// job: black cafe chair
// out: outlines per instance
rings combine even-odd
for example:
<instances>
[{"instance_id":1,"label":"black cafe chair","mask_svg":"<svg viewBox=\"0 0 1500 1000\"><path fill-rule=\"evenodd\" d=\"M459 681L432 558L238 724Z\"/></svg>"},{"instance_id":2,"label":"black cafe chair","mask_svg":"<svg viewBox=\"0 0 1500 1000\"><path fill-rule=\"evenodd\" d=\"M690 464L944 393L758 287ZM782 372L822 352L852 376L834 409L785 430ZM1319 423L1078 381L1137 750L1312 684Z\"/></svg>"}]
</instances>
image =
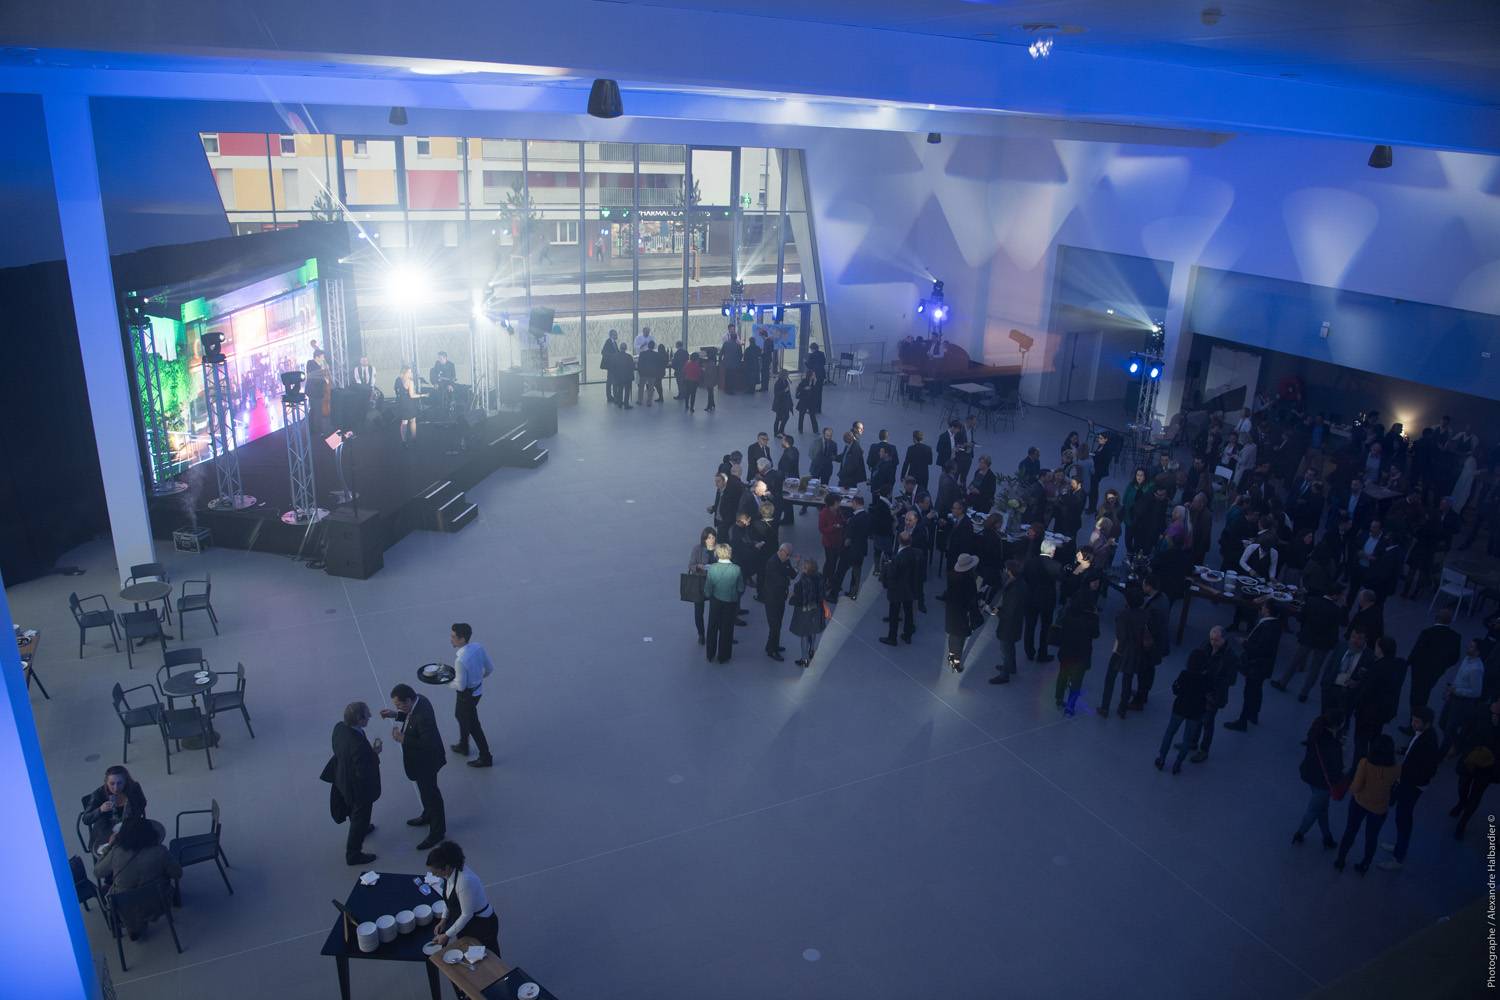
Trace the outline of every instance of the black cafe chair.
<instances>
[{"instance_id":1,"label":"black cafe chair","mask_svg":"<svg viewBox=\"0 0 1500 1000\"><path fill-rule=\"evenodd\" d=\"M164 656L167 652L166 639L161 620L153 610L121 612L118 617L127 652L128 667L133 670L133 652L135 640L158 640Z\"/></svg>"},{"instance_id":2,"label":"black cafe chair","mask_svg":"<svg viewBox=\"0 0 1500 1000\"><path fill-rule=\"evenodd\" d=\"M79 659L83 656L86 632L91 628L104 627L109 629L115 650L119 649L115 615L110 608L106 597L102 594L96 594L81 598L74 592L69 594L69 608L79 628ZM102 603L102 608L89 608L85 606L88 602L96 600Z\"/></svg>"},{"instance_id":3,"label":"black cafe chair","mask_svg":"<svg viewBox=\"0 0 1500 1000\"><path fill-rule=\"evenodd\" d=\"M123 940L127 923L147 923L165 916L178 953L183 952L171 911L172 885L169 879L161 878L134 889L111 890L101 898L110 930L117 946L122 971L128 971L123 948Z\"/></svg>"},{"instance_id":4,"label":"black cafe chair","mask_svg":"<svg viewBox=\"0 0 1500 1000\"><path fill-rule=\"evenodd\" d=\"M219 634L216 615L211 604L211 576L206 575L200 579L190 579L182 581L177 606L179 633L185 633L185 622L186 614L191 611L205 611L215 634ZM189 591L190 584L194 589Z\"/></svg>"},{"instance_id":5,"label":"black cafe chair","mask_svg":"<svg viewBox=\"0 0 1500 1000\"><path fill-rule=\"evenodd\" d=\"M154 728L161 731L161 715L164 709L154 684L148 683L126 689L117 683L113 686L112 698L115 711L124 729L124 736L122 746L122 762L128 763L128 747L130 743L132 730L136 728ZM137 691L149 691L152 696L150 704L131 705L126 696Z\"/></svg>"},{"instance_id":6,"label":"black cafe chair","mask_svg":"<svg viewBox=\"0 0 1500 1000\"><path fill-rule=\"evenodd\" d=\"M170 584L170 577L163 563L157 562L150 562L142 564L135 564L130 567L130 574L125 583L126 587L139 583L156 581ZM158 599L161 603L163 620L170 625L172 618L172 609L169 590L167 594L161 598L143 602L137 602L136 607L144 605L148 610Z\"/></svg>"},{"instance_id":7,"label":"black cafe chair","mask_svg":"<svg viewBox=\"0 0 1500 1000\"><path fill-rule=\"evenodd\" d=\"M167 750L167 773L172 774L171 758L173 754L182 752L181 741L190 738L200 738L210 771L213 769L211 750L212 732L208 715L197 705L183 709L167 708L160 713L160 727Z\"/></svg>"},{"instance_id":8,"label":"black cafe chair","mask_svg":"<svg viewBox=\"0 0 1500 1000\"><path fill-rule=\"evenodd\" d=\"M176 835L168 845L169 851L181 867L186 868L192 865L211 861L215 864L230 894L235 894L224 869L231 866L221 846L220 807L216 799L211 799L211 808L178 812L176 820ZM211 817L209 831L184 837L181 831L181 821L184 816L207 815Z\"/></svg>"},{"instance_id":9,"label":"black cafe chair","mask_svg":"<svg viewBox=\"0 0 1500 1000\"><path fill-rule=\"evenodd\" d=\"M98 888L88 876L87 870L81 857L77 855L72 855L69 860L70 870L75 886L78 902L84 907L85 911L91 912L89 906L89 900L101 898ZM101 900L101 911L105 907Z\"/></svg>"},{"instance_id":10,"label":"black cafe chair","mask_svg":"<svg viewBox=\"0 0 1500 1000\"><path fill-rule=\"evenodd\" d=\"M250 735L255 738L245 701L246 681L243 663L239 662L234 672L222 671L215 672L217 678L234 678L234 687L223 691L211 691L208 696L210 715L216 715L224 711L240 710Z\"/></svg>"}]
</instances>

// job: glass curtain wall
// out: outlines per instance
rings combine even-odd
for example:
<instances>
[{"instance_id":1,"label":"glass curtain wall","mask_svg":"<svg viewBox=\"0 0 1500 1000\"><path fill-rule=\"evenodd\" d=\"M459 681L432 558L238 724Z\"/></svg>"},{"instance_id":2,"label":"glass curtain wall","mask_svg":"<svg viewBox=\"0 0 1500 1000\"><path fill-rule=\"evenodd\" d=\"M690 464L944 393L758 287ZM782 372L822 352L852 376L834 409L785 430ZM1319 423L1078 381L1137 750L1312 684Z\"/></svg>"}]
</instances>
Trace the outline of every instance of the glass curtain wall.
<instances>
[{"instance_id":1,"label":"glass curtain wall","mask_svg":"<svg viewBox=\"0 0 1500 1000\"><path fill-rule=\"evenodd\" d=\"M523 328L532 308L551 309L556 329L547 346L551 363L577 358L588 381L600 381L599 351L612 328L626 344L647 329L657 343L718 347L732 319L722 315L735 278L744 281L744 296L764 308L755 319L772 319L774 307L786 304L784 321L798 325L802 341L824 339L824 321L800 150L464 137L288 135L202 133L205 157L234 233L247 233L311 221L345 220L356 229L355 287L364 346L385 385L394 379L402 361L401 324L414 326L419 377L443 349L469 381L475 340L488 337L490 363L499 369L530 364ZM398 311L390 287L393 272L421 271L424 287ZM735 317L740 333L749 332L749 319Z\"/></svg>"}]
</instances>

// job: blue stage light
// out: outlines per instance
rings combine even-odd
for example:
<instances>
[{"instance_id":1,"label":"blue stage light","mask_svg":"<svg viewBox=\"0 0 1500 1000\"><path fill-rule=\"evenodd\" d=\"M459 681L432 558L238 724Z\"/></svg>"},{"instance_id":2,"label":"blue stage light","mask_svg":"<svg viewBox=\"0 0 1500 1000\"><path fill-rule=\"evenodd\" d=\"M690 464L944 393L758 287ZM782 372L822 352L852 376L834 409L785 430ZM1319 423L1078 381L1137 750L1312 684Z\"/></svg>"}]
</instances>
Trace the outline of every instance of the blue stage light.
<instances>
[{"instance_id":1,"label":"blue stage light","mask_svg":"<svg viewBox=\"0 0 1500 1000\"><path fill-rule=\"evenodd\" d=\"M1134 359L1131 359L1128 365L1128 372L1133 375L1139 373L1140 369L1140 362Z\"/></svg>"},{"instance_id":2,"label":"blue stage light","mask_svg":"<svg viewBox=\"0 0 1500 1000\"><path fill-rule=\"evenodd\" d=\"M926 309L926 304L925 300L920 300L916 308L916 311L919 315L924 313Z\"/></svg>"},{"instance_id":3,"label":"blue stage light","mask_svg":"<svg viewBox=\"0 0 1500 1000\"><path fill-rule=\"evenodd\" d=\"M1152 365L1148 372L1148 377L1153 380L1158 379L1161 373L1161 368L1156 365Z\"/></svg>"}]
</instances>

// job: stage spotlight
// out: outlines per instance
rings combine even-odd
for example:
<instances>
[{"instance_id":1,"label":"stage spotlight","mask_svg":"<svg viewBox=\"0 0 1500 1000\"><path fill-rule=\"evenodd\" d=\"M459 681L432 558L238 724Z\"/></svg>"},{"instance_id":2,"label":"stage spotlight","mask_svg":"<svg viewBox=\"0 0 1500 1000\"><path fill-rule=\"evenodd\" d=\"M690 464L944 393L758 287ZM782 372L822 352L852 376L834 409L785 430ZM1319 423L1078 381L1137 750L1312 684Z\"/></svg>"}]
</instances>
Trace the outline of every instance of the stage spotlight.
<instances>
[{"instance_id":1,"label":"stage spotlight","mask_svg":"<svg viewBox=\"0 0 1500 1000\"><path fill-rule=\"evenodd\" d=\"M609 119L623 115L623 105L618 83L610 79L595 79L592 85L587 106L588 114L594 117Z\"/></svg>"},{"instance_id":2,"label":"stage spotlight","mask_svg":"<svg viewBox=\"0 0 1500 1000\"><path fill-rule=\"evenodd\" d=\"M201 338L203 353L203 361L212 364L217 364L226 361L222 348L225 334L221 331L209 331L202 334Z\"/></svg>"},{"instance_id":3,"label":"stage spotlight","mask_svg":"<svg viewBox=\"0 0 1500 1000\"><path fill-rule=\"evenodd\" d=\"M399 264L392 267L386 274L386 291L389 302L398 309L409 311L429 300L431 293L431 282L426 272L413 264Z\"/></svg>"},{"instance_id":4,"label":"stage spotlight","mask_svg":"<svg viewBox=\"0 0 1500 1000\"><path fill-rule=\"evenodd\" d=\"M1139 373L1141 365L1138 359L1133 358L1129 361L1127 370L1129 374L1134 375Z\"/></svg>"},{"instance_id":5,"label":"stage spotlight","mask_svg":"<svg viewBox=\"0 0 1500 1000\"><path fill-rule=\"evenodd\" d=\"M931 297L937 299L941 299L944 294L944 281L934 279L932 286Z\"/></svg>"},{"instance_id":6,"label":"stage spotlight","mask_svg":"<svg viewBox=\"0 0 1500 1000\"><path fill-rule=\"evenodd\" d=\"M280 379L284 387L282 401L288 403L298 402L305 398L302 389L304 373L298 369L281 373Z\"/></svg>"},{"instance_id":7,"label":"stage spotlight","mask_svg":"<svg viewBox=\"0 0 1500 1000\"><path fill-rule=\"evenodd\" d=\"M941 133L937 132L928 132L926 140L928 144L940 144L942 141Z\"/></svg>"},{"instance_id":8,"label":"stage spotlight","mask_svg":"<svg viewBox=\"0 0 1500 1000\"><path fill-rule=\"evenodd\" d=\"M943 322L946 316L946 307L939 305L934 308L932 314L933 321L939 323Z\"/></svg>"},{"instance_id":9,"label":"stage spotlight","mask_svg":"<svg viewBox=\"0 0 1500 1000\"><path fill-rule=\"evenodd\" d=\"M916 308L916 313L920 315L924 314L926 310L926 300L920 300Z\"/></svg>"},{"instance_id":10,"label":"stage spotlight","mask_svg":"<svg viewBox=\"0 0 1500 1000\"><path fill-rule=\"evenodd\" d=\"M401 106L393 106L390 111L388 118L389 124L396 126L406 126L408 123L408 116L405 108Z\"/></svg>"},{"instance_id":11,"label":"stage spotlight","mask_svg":"<svg viewBox=\"0 0 1500 1000\"><path fill-rule=\"evenodd\" d=\"M1378 144L1373 149L1368 161L1368 165L1373 168L1382 169L1391 167L1393 163L1393 150L1390 145Z\"/></svg>"},{"instance_id":12,"label":"stage spotlight","mask_svg":"<svg viewBox=\"0 0 1500 1000\"><path fill-rule=\"evenodd\" d=\"M1159 365L1152 364L1150 367L1147 374L1150 379L1155 380L1159 378L1161 374L1161 369Z\"/></svg>"}]
</instances>

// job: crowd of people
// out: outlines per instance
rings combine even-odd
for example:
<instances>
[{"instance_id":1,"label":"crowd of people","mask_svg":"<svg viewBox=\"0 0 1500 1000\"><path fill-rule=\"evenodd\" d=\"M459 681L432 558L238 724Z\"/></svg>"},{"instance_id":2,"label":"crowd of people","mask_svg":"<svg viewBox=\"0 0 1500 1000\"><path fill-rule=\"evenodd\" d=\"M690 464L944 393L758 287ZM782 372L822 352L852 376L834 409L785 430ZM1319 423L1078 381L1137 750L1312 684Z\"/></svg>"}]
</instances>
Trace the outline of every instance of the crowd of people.
<instances>
[{"instance_id":1,"label":"crowd of people","mask_svg":"<svg viewBox=\"0 0 1500 1000\"><path fill-rule=\"evenodd\" d=\"M1394 810L1397 830L1381 868L1399 869L1407 856L1418 801L1448 759L1459 773L1454 833L1462 837L1500 763L1500 615L1466 639L1453 627L1454 611L1445 602L1416 637L1390 635L1383 614L1391 599L1426 602L1448 552L1471 546L1486 525L1492 555L1498 548L1495 447L1480 466L1478 439L1443 420L1410 445L1400 424L1386 428L1371 411L1345 429L1288 405L1268 405L1230 415L1205 411L1180 414L1118 490L1112 483L1128 441L1118 432L1093 426L1065 438L1051 463L1033 446L1012 475L1001 475L978 444L975 420L950 420L931 447L920 430L901 451L882 429L871 442L858 419L842 432L815 424L807 479L838 486L816 510L821 562L782 537L813 497L786 484L802 480L802 451L787 427L791 403L821 389L824 373L805 371L793 396L783 373L774 397L776 455L766 432L745 450L725 454L716 473L711 519L690 556L684 587L708 661L727 663L746 618L745 594L765 606L768 658L781 661L787 608L806 668L838 603L879 585L886 611L880 644L908 645L928 613L929 579L940 581L947 665L961 674L992 619L998 656L989 684L1009 684L1018 674L1019 652L1038 665L1057 662L1053 701L1066 716L1079 714L1090 670L1102 659L1104 680L1090 707L1100 719L1146 713L1161 665L1172 651L1167 619L1215 548L1222 569L1298 588L1296 601L1242 600L1191 647L1176 678L1154 765L1175 774L1208 760L1218 729L1249 735L1267 711L1265 685L1305 703L1319 693L1299 774L1312 793L1293 842L1318 824L1340 870L1363 830L1362 873L1371 866L1385 815ZM1350 803L1342 839L1331 832L1329 809L1347 795Z\"/></svg>"},{"instance_id":2,"label":"crowd of people","mask_svg":"<svg viewBox=\"0 0 1500 1000\"><path fill-rule=\"evenodd\" d=\"M621 341L618 330L610 329L602 347L599 365L605 377L607 403L622 409L664 404L663 382L670 371L676 383L675 401L680 401L685 412L696 412L700 391L703 395L705 413L716 410L716 393L738 394L770 391L773 374L780 374L780 352L768 329L743 337L736 323L729 323L719 346L688 350L683 341L677 341L671 352L653 337L650 326L643 326L631 345ZM826 358L815 343L811 345L805 363L809 373L818 373L814 385L821 385L822 374L826 372ZM818 410L817 400L808 400L814 415ZM804 409L800 394L796 408ZM632 385L635 390L635 403L631 403Z\"/></svg>"}]
</instances>

